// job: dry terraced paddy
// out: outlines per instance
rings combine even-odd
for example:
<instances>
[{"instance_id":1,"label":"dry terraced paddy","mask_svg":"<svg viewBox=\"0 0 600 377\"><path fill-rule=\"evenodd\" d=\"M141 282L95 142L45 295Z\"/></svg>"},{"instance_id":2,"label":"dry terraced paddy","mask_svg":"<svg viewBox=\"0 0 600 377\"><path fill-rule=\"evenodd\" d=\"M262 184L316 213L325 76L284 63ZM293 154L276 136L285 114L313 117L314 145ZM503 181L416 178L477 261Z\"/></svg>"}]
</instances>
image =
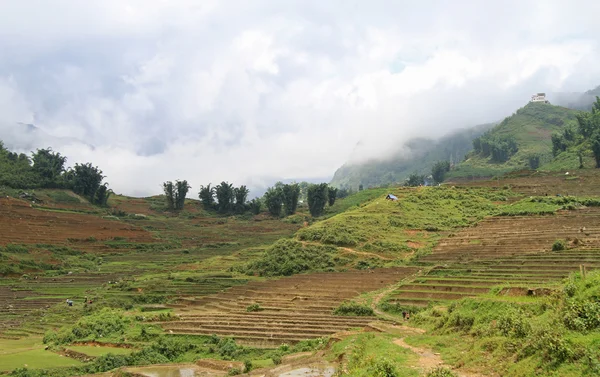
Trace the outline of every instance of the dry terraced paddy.
<instances>
[{"instance_id":1,"label":"dry terraced paddy","mask_svg":"<svg viewBox=\"0 0 600 377\"><path fill-rule=\"evenodd\" d=\"M231 336L240 342L260 346L271 346L326 336L351 328L366 327L373 317L356 317L336 316L331 313L340 303L366 292L373 291L395 283L417 272L419 268L411 267L395 268L337 273L320 273L299 275L263 282L251 282L246 285L232 288L223 293L195 299L191 298L182 299L180 303L185 306L179 308L180 320L161 324L169 333L184 334ZM247 312L247 307L253 304L260 304L261 311Z\"/></svg>"},{"instance_id":2,"label":"dry terraced paddy","mask_svg":"<svg viewBox=\"0 0 600 377\"><path fill-rule=\"evenodd\" d=\"M518 256L529 253L538 253L551 250L553 243L557 240L571 240L579 250L600 249L600 208L595 207L570 211L559 211L556 215L536 216L517 216L495 217L486 219L474 226L453 234L439 242L430 255L421 258L421 262L427 262L438 264L457 261L482 260L512 256Z\"/></svg>"},{"instance_id":3,"label":"dry terraced paddy","mask_svg":"<svg viewBox=\"0 0 600 377\"><path fill-rule=\"evenodd\" d=\"M558 173L547 173L539 172L533 173L529 171L509 173L507 176L496 179L477 179L469 181L465 179L458 179L446 183L458 186L469 187L510 187L511 191L521 193L527 195L543 195L547 194L551 196L558 194L563 195L586 196L594 196L599 194L598 187L600 187L600 175L596 169L585 169L573 171Z\"/></svg>"},{"instance_id":4,"label":"dry terraced paddy","mask_svg":"<svg viewBox=\"0 0 600 377\"><path fill-rule=\"evenodd\" d=\"M579 270L582 264L588 269L600 268L600 211L597 207L572 211L563 211L551 216L509 217L495 217L484 220L475 226L461 231L441 241L430 255L420 258L421 262L433 263L435 266L425 277L421 277L401 286L388 298L389 302L405 306L426 306L430 301L443 302L489 293L492 288L497 292L512 295L528 295L545 294L545 288L551 288L571 273ZM567 250L557 252L551 251L553 243L559 239L567 240Z\"/></svg>"},{"instance_id":5,"label":"dry terraced paddy","mask_svg":"<svg viewBox=\"0 0 600 377\"><path fill-rule=\"evenodd\" d=\"M55 211L36 209L25 201L11 198L0 198L0 245L13 244L44 244L61 245L76 242L77 248L89 251L113 251L101 242L86 242L86 240L108 240L118 238L126 239L132 243L150 243L155 241L150 233L140 228L117 221L109 220L86 214L62 211Z\"/></svg>"}]
</instances>

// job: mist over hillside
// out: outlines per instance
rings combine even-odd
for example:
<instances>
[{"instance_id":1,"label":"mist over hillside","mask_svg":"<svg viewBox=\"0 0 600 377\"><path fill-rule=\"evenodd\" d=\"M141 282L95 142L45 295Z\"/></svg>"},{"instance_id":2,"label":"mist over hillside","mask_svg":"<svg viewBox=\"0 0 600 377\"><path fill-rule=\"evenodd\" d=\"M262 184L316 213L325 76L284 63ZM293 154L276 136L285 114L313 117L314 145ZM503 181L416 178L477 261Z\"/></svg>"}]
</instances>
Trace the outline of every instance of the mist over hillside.
<instances>
[{"instance_id":1,"label":"mist over hillside","mask_svg":"<svg viewBox=\"0 0 600 377\"><path fill-rule=\"evenodd\" d=\"M525 111L518 117L503 121L503 126L498 128L497 133L514 135L517 139L522 151L512 160L502 164L491 164L483 159L472 159L465 164L460 164L473 148L473 140L500 123L500 119L490 119L490 123L468 128L448 134L440 138L430 137L416 137L399 144L392 153L381 151L380 158L360 159L361 141L356 147L354 153L346 163L335 172L331 184L341 187L357 188L361 183L366 187L401 183L413 172L428 175L433 164L441 160L447 160L457 167L452 176L470 175L475 176L488 176L507 171L527 167L526 156L537 152L546 163L551 159L550 133L574 120L575 111L589 111L597 95L600 95L600 85L594 89L583 92L560 92L548 93L546 97L553 106L547 107L534 107L537 111L527 105ZM534 133L533 138L523 133L524 129ZM480 166L475 169L473 164Z\"/></svg>"},{"instance_id":2,"label":"mist over hillside","mask_svg":"<svg viewBox=\"0 0 600 377\"><path fill-rule=\"evenodd\" d=\"M413 172L426 173L436 161L447 160L457 164L472 148L472 140L494 126L493 122L454 132L439 139L427 138L415 138L401 145L397 153L390 157L379 160L375 159L360 163L347 163L336 171L331 182L334 186L357 189L360 184L366 187L379 186L401 182Z\"/></svg>"}]
</instances>

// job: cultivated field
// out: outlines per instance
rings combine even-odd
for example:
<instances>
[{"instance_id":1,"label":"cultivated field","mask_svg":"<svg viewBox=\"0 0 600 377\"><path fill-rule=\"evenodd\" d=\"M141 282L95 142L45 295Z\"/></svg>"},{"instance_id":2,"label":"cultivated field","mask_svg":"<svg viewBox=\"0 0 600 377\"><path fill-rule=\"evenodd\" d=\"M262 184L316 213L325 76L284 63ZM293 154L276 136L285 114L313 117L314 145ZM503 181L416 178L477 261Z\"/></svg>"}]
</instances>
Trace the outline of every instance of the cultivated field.
<instances>
[{"instance_id":1,"label":"cultivated field","mask_svg":"<svg viewBox=\"0 0 600 377\"><path fill-rule=\"evenodd\" d=\"M329 336L339 331L366 326L375 317L355 317L333 316L332 311L345 300L353 298L363 293L376 290L397 282L419 271L414 267L400 267L395 268L339 273L323 273L294 276L266 282L255 282L233 288L221 294L213 295L198 299L186 298L178 302L184 306L178 309L182 320L162 323L163 327L170 333L208 335L212 334L233 336L236 340L260 346L277 346L283 343L291 344L306 339ZM246 310L253 304L258 304L261 309L251 312Z\"/></svg>"}]
</instances>

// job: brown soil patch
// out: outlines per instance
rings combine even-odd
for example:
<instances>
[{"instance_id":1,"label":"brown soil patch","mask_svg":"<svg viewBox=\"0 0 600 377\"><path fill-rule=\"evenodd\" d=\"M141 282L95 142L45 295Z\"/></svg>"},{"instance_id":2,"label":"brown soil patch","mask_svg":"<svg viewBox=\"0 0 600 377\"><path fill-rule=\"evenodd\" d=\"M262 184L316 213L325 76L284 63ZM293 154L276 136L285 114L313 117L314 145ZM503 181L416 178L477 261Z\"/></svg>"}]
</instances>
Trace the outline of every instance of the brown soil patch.
<instances>
[{"instance_id":1,"label":"brown soil patch","mask_svg":"<svg viewBox=\"0 0 600 377\"><path fill-rule=\"evenodd\" d=\"M414 249L418 249L422 247L423 246L422 243L411 241L407 241L407 246Z\"/></svg>"},{"instance_id":2,"label":"brown soil patch","mask_svg":"<svg viewBox=\"0 0 600 377\"><path fill-rule=\"evenodd\" d=\"M93 215L55 211L49 211L36 209L26 202L21 200L10 198L0 198L0 245L11 243L18 244L63 244L76 242L77 248L87 250L108 250L106 246L97 241L109 240L119 236L130 242L146 243L155 241L150 233L140 228L117 221L105 219Z\"/></svg>"},{"instance_id":3,"label":"brown soil patch","mask_svg":"<svg viewBox=\"0 0 600 377\"><path fill-rule=\"evenodd\" d=\"M213 370L226 371L226 372L233 368L236 368L243 371L244 366L243 362L230 361L210 359L202 359L197 361L196 360L196 365L205 368Z\"/></svg>"}]
</instances>

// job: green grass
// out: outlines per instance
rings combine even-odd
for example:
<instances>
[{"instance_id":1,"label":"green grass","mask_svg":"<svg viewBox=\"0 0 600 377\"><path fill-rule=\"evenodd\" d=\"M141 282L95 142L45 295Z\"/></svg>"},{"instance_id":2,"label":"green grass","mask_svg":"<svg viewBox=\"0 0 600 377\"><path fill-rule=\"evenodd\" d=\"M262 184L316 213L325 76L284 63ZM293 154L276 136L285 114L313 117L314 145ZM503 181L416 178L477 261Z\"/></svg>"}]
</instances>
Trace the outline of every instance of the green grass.
<instances>
[{"instance_id":1,"label":"green grass","mask_svg":"<svg viewBox=\"0 0 600 377\"><path fill-rule=\"evenodd\" d=\"M67 349L71 350L91 356L98 357L109 353L117 355L127 355L134 351L134 349L127 348L107 347L85 346L68 346Z\"/></svg>"},{"instance_id":2,"label":"green grass","mask_svg":"<svg viewBox=\"0 0 600 377\"><path fill-rule=\"evenodd\" d=\"M487 216L494 214L511 193L507 191L495 191L480 189L467 189L442 186L440 187L407 188L386 189L394 194L400 199L394 202L386 200L383 195L357 208L352 209L303 229L298 232L298 239L304 241L317 242L350 248L366 252L373 252L400 258L411 255L416 252L429 249L441 238L441 232L471 225Z\"/></svg>"},{"instance_id":3,"label":"green grass","mask_svg":"<svg viewBox=\"0 0 600 377\"><path fill-rule=\"evenodd\" d=\"M334 344L328 354L332 359L340 357L343 353L345 360L348 360L346 365L349 375L359 377L370 377L376 375L381 364L389 362L397 372L396 376L419 376L418 371L410 367L416 364L417 357L413 352L405 348L399 346L393 343L395 337L389 334L371 333L366 334L354 335L348 337Z\"/></svg>"},{"instance_id":4,"label":"green grass","mask_svg":"<svg viewBox=\"0 0 600 377\"><path fill-rule=\"evenodd\" d=\"M18 368L26 367L30 368L39 368L62 367L82 365L79 361L61 356L53 352L45 350L40 338L31 337L20 340L10 340L0 339L0 371L9 371Z\"/></svg>"}]
</instances>

